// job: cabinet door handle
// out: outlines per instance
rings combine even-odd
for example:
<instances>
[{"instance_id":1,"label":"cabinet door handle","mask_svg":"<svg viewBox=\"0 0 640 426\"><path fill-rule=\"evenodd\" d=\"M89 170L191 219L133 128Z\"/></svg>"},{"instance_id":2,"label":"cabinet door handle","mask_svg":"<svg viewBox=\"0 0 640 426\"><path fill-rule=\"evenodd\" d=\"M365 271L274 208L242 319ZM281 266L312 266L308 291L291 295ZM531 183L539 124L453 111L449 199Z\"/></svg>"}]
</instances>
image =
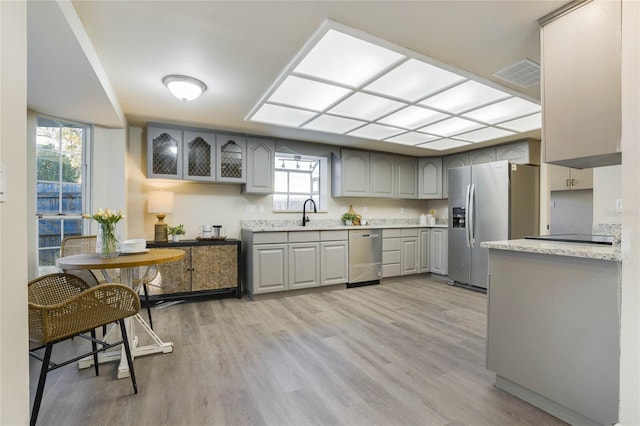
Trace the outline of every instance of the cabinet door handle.
<instances>
[{"instance_id":1,"label":"cabinet door handle","mask_svg":"<svg viewBox=\"0 0 640 426\"><path fill-rule=\"evenodd\" d=\"M576 185L576 181L575 179L571 179L571 186L575 186Z\"/></svg>"},{"instance_id":2,"label":"cabinet door handle","mask_svg":"<svg viewBox=\"0 0 640 426\"><path fill-rule=\"evenodd\" d=\"M571 179L566 179L566 187L570 187L571 185Z\"/></svg>"}]
</instances>

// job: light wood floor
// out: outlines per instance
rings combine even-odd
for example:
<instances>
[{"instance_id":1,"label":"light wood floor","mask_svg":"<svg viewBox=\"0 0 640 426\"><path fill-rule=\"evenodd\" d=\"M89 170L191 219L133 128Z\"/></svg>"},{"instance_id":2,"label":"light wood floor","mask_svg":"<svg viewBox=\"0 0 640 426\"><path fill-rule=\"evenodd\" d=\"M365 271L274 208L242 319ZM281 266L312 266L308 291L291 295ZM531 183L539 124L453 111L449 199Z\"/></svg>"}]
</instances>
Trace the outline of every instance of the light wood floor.
<instances>
[{"instance_id":1,"label":"light wood floor","mask_svg":"<svg viewBox=\"0 0 640 426\"><path fill-rule=\"evenodd\" d=\"M101 365L101 377L95 377L92 369L80 370L70 365L49 374L38 423L44 425L555 425L562 422L494 387L494 374L485 369L486 295L448 285L423 276L386 280L380 285L252 302L247 299L200 300L153 310L154 326L162 338L175 344L174 353L137 358L135 362L139 393L134 396L130 379L116 380L114 363ZM90 345L83 338L54 347L54 354L71 350L74 345ZM31 359L32 399L41 362Z\"/></svg>"}]
</instances>

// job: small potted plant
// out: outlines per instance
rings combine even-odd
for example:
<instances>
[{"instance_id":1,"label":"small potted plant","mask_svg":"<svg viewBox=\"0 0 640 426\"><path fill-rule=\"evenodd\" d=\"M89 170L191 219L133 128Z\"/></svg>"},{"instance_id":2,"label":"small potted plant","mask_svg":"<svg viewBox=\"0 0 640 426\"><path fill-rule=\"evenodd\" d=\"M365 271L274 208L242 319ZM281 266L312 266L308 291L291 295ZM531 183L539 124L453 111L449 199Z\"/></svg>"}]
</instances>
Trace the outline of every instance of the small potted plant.
<instances>
[{"instance_id":1,"label":"small potted plant","mask_svg":"<svg viewBox=\"0 0 640 426\"><path fill-rule=\"evenodd\" d=\"M347 212L342 215L342 218L341 218L345 225L349 226L352 225L354 220L357 219L357 215L353 213Z\"/></svg>"},{"instance_id":2,"label":"small potted plant","mask_svg":"<svg viewBox=\"0 0 640 426\"><path fill-rule=\"evenodd\" d=\"M168 234L172 236L172 241L175 242L179 242L180 238L180 235L185 235L186 233L183 223L173 227L168 227Z\"/></svg>"}]
</instances>

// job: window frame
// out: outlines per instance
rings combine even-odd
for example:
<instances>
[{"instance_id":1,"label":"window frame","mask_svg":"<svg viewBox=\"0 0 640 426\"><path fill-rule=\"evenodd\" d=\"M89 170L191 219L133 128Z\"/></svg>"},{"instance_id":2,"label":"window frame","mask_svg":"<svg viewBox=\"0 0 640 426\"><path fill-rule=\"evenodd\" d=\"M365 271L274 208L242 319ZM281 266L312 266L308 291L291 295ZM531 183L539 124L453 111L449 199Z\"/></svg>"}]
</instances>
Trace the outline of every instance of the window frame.
<instances>
[{"instance_id":1,"label":"window frame","mask_svg":"<svg viewBox=\"0 0 640 426\"><path fill-rule=\"evenodd\" d=\"M287 187L290 188L290 173L298 171L295 169L283 169L279 166L278 162L283 160L307 162L311 160L317 161L318 179L319 181L317 195L317 212L326 212L327 208L328 168L328 159L322 156L276 152L274 162L275 172L287 172ZM276 196L281 195L286 195L288 200L291 195L298 196L303 195L313 199L315 193L313 189L313 179L310 177L310 193L305 193L291 191L283 192L277 191L274 184L274 190L272 200L272 208L273 213L301 213L303 209L280 209L276 208ZM313 171L300 170L299 172L305 172L311 175Z\"/></svg>"},{"instance_id":2,"label":"window frame","mask_svg":"<svg viewBox=\"0 0 640 426\"><path fill-rule=\"evenodd\" d=\"M64 219L74 220L82 219L82 213L91 210L92 200L92 172L92 150L94 130L93 125L90 124L42 114L37 114L34 119L35 124L34 155L33 159L34 169L33 175L34 179L33 195L35 215L35 226L34 239L35 261L36 275L39 276L59 270L54 266L40 264L42 249L60 249L56 246L46 247L40 247L40 224L42 220L61 220L60 237L65 238ZM60 127L77 126L83 128L82 145L80 152L80 167L81 173L80 182L81 208L79 213L64 213L61 201L57 213L44 213L38 211L38 184L44 181L39 179L38 161L40 149L38 145L38 127L46 127L40 125L42 119L58 123ZM87 235L90 231L90 224L86 220L81 220L81 235ZM60 163L58 182L49 181L60 185L64 184L62 173L62 160ZM62 135L60 135L59 146L55 152L62 158L64 151L62 145ZM62 186L59 191L62 197Z\"/></svg>"}]
</instances>

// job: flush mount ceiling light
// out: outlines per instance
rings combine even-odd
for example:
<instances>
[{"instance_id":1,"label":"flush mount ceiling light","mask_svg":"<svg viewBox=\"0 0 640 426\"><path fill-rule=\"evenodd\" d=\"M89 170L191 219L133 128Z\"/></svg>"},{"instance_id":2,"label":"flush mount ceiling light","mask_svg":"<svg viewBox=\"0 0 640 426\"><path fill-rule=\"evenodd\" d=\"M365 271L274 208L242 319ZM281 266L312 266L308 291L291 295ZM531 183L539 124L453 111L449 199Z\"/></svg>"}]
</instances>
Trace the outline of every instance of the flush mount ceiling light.
<instances>
[{"instance_id":1,"label":"flush mount ceiling light","mask_svg":"<svg viewBox=\"0 0 640 426\"><path fill-rule=\"evenodd\" d=\"M163 78L162 82L176 98L185 101L193 100L200 96L208 87L201 81L191 77L179 75L170 75Z\"/></svg>"},{"instance_id":2,"label":"flush mount ceiling light","mask_svg":"<svg viewBox=\"0 0 640 426\"><path fill-rule=\"evenodd\" d=\"M249 113L246 120L432 149L443 150L465 145L497 139L540 128L540 106L538 102L512 90L426 56L327 19L310 39Z\"/></svg>"}]
</instances>

